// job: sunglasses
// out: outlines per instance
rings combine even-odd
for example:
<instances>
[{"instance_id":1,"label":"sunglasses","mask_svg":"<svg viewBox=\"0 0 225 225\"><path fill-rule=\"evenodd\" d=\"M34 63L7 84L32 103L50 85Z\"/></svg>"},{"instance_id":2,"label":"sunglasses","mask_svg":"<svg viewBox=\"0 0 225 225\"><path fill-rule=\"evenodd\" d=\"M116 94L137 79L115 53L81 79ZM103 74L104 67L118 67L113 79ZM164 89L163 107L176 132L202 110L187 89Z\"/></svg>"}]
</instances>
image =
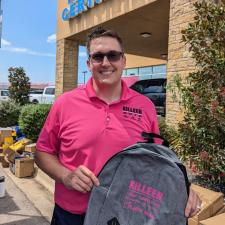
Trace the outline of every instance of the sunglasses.
<instances>
[{"instance_id":1,"label":"sunglasses","mask_svg":"<svg viewBox=\"0 0 225 225\"><path fill-rule=\"evenodd\" d=\"M121 56L123 56L124 53L117 51L110 51L105 53L97 52L98 53L89 54L89 60L90 58L93 63L102 63L104 59L104 57L107 57L108 61L111 62L115 62L119 60L120 60Z\"/></svg>"}]
</instances>

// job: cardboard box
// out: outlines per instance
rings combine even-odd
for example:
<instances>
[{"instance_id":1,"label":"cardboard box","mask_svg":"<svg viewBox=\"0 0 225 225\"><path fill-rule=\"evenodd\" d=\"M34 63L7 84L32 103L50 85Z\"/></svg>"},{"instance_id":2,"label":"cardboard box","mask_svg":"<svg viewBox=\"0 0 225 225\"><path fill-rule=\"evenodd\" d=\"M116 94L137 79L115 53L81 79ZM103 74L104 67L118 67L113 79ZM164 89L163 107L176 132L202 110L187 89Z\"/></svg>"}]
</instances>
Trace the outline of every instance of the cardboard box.
<instances>
[{"instance_id":1,"label":"cardboard box","mask_svg":"<svg viewBox=\"0 0 225 225\"><path fill-rule=\"evenodd\" d=\"M224 213L225 213L225 203L224 206L214 215L218 215Z\"/></svg>"},{"instance_id":2,"label":"cardboard box","mask_svg":"<svg viewBox=\"0 0 225 225\"><path fill-rule=\"evenodd\" d=\"M14 141L12 136L10 137L5 137L4 140L4 144L8 145L12 145Z\"/></svg>"},{"instance_id":3,"label":"cardboard box","mask_svg":"<svg viewBox=\"0 0 225 225\"><path fill-rule=\"evenodd\" d=\"M223 194L219 192L212 191L208 189L195 185L192 184L191 187L199 196L202 201L202 208L200 212L198 214L193 217L188 219L188 225L199 225L199 221L207 219L215 215L223 206Z\"/></svg>"},{"instance_id":4,"label":"cardboard box","mask_svg":"<svg viewBox=\"0 0 225 225\"><path fill-rule=\"evenodd\" d=\"M5 156L5 160L10 163L14 163L14 159L16 154L16 152L12 150L9 148L4 151Z\"/></svg>"},{"instance_id":5,"label":"cardboard box","mask_svg":"<svg viewBox=\"0 0 225 225\"><path fill-rule=\"evenodd\" d=\"M26 158L17 158L19 159L15 159L15 176L20 178L32 176L34 172L34 159Z\"/></svg>"},{"instance_id":6,"label":"cardboard box","mask_svg":"<svg viewBox=\"0 0 225 225\"><path fill-rule=\"evenodd\" d=\"M0 145L4 143L4 138L7 137L11 137L12 135L12 129L10 128L0 128Z\"/></svg>"},{"instance_id":7,"label":"cardboard box","mask_svg":"<svg viewBox=\"0 0 225 225\"><path fill-rule=\"evenodd\" d=\"M225 225L225 213L218 215L210 218L206 220L200 221L200 225Z\"/></svg>"},{"instance_id":8,"label":"cardboard box","mask_svg":"<svg viewBox=\"0 0 225 225\"><path fill-rule=\"evenodd\" d=\"M0 161L1 163L4 158L4 154L2 153L0 153Z\"/></svg>"},{"instance_id":9,"label":"cardboard box","mask_svg":"<svg viewBox=\"0 0 225 225\"><path fill-rule=\"evenodd\" d=\"M8 168L9 167L9 163L6 161L4 157L3 157L1 161L3 169L4 168Z\"/></svg>"},{"instance_id":10,"label":"cardboard box","mask_svg":"<svg viewBox=\"0 0 225 225\"><path fill-rule=\"evenodd\" d=\"M36 150L36 143L31 144L25 146L25 151L27 152L34 153Z\"/></svg>"},{"instance_id":11,"label":"cardboard box","mask_svg":"<svg viewBox=\"0 0 225 225\"><path fill-rule=\"evenodd\" d=\"M24 151L26 145L31 144L32 142L30 139L24 138L20 140L13 144L9 146L9 148L15 151L19 151L17 152L22 151L20 152Z\"/></svg>"}]
</instances>

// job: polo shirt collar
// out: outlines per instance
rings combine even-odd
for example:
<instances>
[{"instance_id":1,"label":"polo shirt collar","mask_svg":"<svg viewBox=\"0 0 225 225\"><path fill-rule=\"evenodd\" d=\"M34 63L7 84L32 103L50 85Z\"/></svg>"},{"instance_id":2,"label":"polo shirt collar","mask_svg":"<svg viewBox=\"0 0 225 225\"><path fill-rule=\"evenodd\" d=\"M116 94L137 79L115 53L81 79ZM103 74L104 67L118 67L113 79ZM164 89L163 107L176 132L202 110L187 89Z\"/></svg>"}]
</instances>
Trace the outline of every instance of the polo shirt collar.
<instances>
[{"instance_id":1,"label":"polo shirt collar","mask_svg":"<svg viewBox=\"0 0 225 225\"><path fill-rule=\"evenodd\" d=\"M91 77L85 86L85 89L87 94L89 98L98 98L98 96L97 96L95 91L93 87L93 78ZM125 82L121 78L122 86L122 95L120 101L127 100L131 97L132 97L131 91L130 89Z\"/></svg>"}]
</instances>

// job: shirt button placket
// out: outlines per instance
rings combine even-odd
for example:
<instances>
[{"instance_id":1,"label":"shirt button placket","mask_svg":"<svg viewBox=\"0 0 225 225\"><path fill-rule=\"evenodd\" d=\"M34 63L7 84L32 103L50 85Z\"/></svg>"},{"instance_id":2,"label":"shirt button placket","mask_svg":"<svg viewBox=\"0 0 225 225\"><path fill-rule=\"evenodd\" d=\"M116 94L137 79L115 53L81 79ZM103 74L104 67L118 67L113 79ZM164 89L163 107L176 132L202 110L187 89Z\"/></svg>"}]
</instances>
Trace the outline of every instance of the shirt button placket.
<instances>
[{"instance_id":1,"label":"shirt button placket","mask_svg":"<svg viewBox=\"0 0 225 225\"><path fill-rule=\"evenodd\" d=\"M106 126L108 126L110 120L109 109L109 105L107 105L106 110Z\"/></svg>"}]
</instances>

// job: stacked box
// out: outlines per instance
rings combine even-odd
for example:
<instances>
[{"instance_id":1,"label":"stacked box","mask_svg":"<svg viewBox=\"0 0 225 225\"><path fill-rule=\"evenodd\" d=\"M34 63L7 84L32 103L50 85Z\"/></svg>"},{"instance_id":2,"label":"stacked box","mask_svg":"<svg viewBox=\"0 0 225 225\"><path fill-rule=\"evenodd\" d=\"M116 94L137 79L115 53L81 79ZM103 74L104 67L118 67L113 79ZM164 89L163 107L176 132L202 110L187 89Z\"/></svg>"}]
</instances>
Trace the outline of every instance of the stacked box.
<instances>
[{"instance_id":1,"label":"stacked box","mask_svg":"<svg viewBox=\"0 0 225 225\"><path fill-rule=\"evenodd\" d=\"M220 214L216 216L210 218L202 221L200 221L200 225L225 225L225 213L221 214Z\"/></svg>"},{"instance_id":2,"label":"stacked box","mask_svg":"<svg viewBox=\"0 0 225 225\"><path fill-rule=\"evenodd\" d=\"M32 143L34 144L29 144L25 146L25 151L27 152L34 153L36 150L36 143Z\"/></svg>"},{"instance_id":3,"label":"stacked box","mask_svg":"<svg viewBox=\"0 0 225 225\"><path fill-rule=\"evenodd\" d=\"M225 203L223 206L215 215L219 215L220 214L225 213Z\"/></svg>"},{"instance_id":4,"label":"stacked box","mask_svg":"<svg viewBox=\"0 0 225 225\"><path fill-rule=\"evenodd\" d=\"M26 158L17 158L19 159L15 159L15 176L20 178L32 176L34 172L34 159Z\"/></svg>"},{"instance_id":5,"label":"stacked box","mask_svg":"<svg viewBox=\"0 0 225 225\"><path fill-rule=\"evenodd\" d=\"M223 202L224 202L223 198L223 194L219 192L212 191L208 189L195 185L192 184L191 188L197 193L202 201L202 208L200 212L196 215L193 217L188 219L188 225L199 225L201 220L204 220L209 218L215 215L223 206Z\"/></svg>"},{"instance_id":6,"label":"stacked box","mask_svg":"<svg viewBox=\"0 0 225 225\"><path fill-rule=\"evenodd\" d=\"M1 146L4 142L4 139L7 137L11 137L12 135L12 129L10 128L0 128L0 144Z\"/></svg>"},{"instance_id":7,"label":"stacked box","mask_svg":"<svg viewBox=\"0 0 225 225\"><path fill-rule=\"evenodd\" d=\"M4 156L1 160L2 166L4 168L8 168L9 166L9 162L6 161Z\"/></svg>"}]
</instances>

